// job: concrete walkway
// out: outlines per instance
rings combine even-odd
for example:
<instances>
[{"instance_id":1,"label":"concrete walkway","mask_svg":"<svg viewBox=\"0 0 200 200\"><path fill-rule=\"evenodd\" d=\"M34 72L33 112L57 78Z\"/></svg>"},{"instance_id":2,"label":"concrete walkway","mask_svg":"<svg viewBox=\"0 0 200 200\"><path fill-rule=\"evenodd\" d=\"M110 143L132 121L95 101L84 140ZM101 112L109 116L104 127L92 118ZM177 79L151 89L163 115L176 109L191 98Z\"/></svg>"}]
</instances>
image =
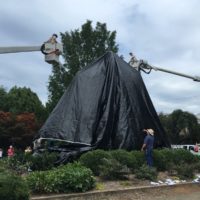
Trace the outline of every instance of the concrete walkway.
<instances>
[{"instance_id":1,"label":"concrete walkway","mask_svg":"<svg viewBox=\"0 0 200 200\"><path fill-rule=\"evenodd\" d=\"M200 199L200 184L198 183L185 183L181 184L177 184L172 186L165 185L159 186L155 186L135 187L116 190L98 191L94 191L82 193L66 194L38 196L33 196L32 195L31 200L153 200L188 200L195 200Z\"/></svg>"}]
</instances>

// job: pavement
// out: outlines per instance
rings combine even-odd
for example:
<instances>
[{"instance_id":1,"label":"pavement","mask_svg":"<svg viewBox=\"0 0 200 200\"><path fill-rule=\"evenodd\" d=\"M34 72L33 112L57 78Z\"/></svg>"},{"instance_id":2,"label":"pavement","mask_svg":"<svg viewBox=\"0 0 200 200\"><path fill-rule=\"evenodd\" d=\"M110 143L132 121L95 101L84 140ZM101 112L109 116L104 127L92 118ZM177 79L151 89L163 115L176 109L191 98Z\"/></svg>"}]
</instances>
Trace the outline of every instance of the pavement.
<instances>
[{"instance_id":1,"label":"pavement","mask_svg":"<svg viewBox=\"0 0 200 200\"><path fill-rule=\"evenodd\" d=\"M132 187L114 190L93 191L82 193L65 194L49 195L32 196L30 199L33 200L123 200L153 200L151 199L158 200L195 200L200 199L200 183L191 182L187 183L181 183L173 185L159 185L136 187Z\"/></svg>"}]
</instances>

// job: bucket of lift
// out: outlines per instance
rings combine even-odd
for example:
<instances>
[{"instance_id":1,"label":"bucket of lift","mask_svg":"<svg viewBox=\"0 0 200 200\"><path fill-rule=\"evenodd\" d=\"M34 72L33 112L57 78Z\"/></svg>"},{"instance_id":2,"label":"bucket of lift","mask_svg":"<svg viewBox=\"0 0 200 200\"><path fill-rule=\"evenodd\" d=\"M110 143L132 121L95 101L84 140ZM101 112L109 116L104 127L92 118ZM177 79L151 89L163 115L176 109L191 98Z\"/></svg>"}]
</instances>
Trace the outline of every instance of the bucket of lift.
<instances>
[{"instance_id":1,"label":"bucket of lift","mask_svg":"<svg viewBox=\"0 0 200 200\"><path fill-rule=\"evenodd\" d=\"M62 53L63 52L63 48L61 44L59 43L53 44L49 43L45 43L45 48L46 52L47 52L49 53L45 55L45 61L50 64L59 64L59 57Z\"/></svg>"},{"instance_id":2,"label":"bucket of lift","mask_svg":"<svg viewBox=\"0 0 200 200\"><path fill-rule=\"evenodd\" d=\"M41 51L45 56L45 61L50 64L59 64L59 57L62 53L63 52L63 48L62 44L59 43L54 39L51 38L41 46Z\"/></svg>"}]
</instances>

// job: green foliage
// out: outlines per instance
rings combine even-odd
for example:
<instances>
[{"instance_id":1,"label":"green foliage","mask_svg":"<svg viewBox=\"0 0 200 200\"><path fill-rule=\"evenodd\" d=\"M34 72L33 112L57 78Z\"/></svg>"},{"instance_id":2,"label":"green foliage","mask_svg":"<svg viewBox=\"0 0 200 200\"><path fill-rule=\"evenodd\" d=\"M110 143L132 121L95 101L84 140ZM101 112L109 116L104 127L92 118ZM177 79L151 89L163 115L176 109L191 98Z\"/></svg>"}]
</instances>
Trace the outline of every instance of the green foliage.
<instances>
[{"instance_id":1,"label":"green foliage","mask_svg":"<svg viewBox=\"0 0 200 200\"><path fill-rule=\"evenodd\" d=\"M182 163L183 162L187 164L192 164L197 162L198 161L198 157L194 155L190 152L188 150L182 149L177 149L175 150L174 151L174 158L173 162L177 164L178 165Z\"/></svg>"},{"instance_id":2,"label":"green foliage","mask_svg":"<svg viewBox=\"0 0 200 200\"><path fill-rule=\"evenodd\" d=\"M13 174L13 173L5 171L0 171L0 199L11 200L28 200L29 198L29 190L27 185L25 181L19 176Z\"/></svg>"},{"instance_id":3,"label":"green foliage","mask_svg":"<svg viewBox=\"0 0 200 200\"><path fill-rule=\"evenodd\" d=\"M11 88L9 92L7 93L4 88L0 87L0 147L7 148L10 144L14 144L17 148L25 148L26 146L31 144L33 137L36 133L41 125L41 124L46 118L47 114L44 107L38 97L36 93L32 92L29 88L24 87L20 88L16 87Z\"/></svg>"},{"instance_id":4,"label":"green foliage","mask_svg":"<svg viewBox=\"0 0 200 200\"><path fill-rule=\"evenodd\" d=\"M116 53L118 50L118 46L115 41L116 37L116 31L111 32L107 30L106 24L104 23L97 22L96 26L94 29L91 21L87 21L86 23L82 25L80 30L78 29L69 32L61 33L62 40L64 53L63 56L65 60L65 64L62 66L53 66L52 74L49 78L49 83L48 87L49 95L48 99L47 108L49 112L53 109L64 92L65 88L67 88L69 84L77 72L78 71L83 68L103 54L108 51L112 51Z\"/></svg>"},{"instance_id":5,"label":"green foliage","mask_svg":"<svg viewBox=\"0 0 200 200\"><path fill-rule=\"evenodd\" d=\"M19 158L16 154L14 156L9 158L5 158L5 165L6 165L8 170L15 172L15 173L21 175L19 174L27 173L29 167L28 162L23 161L22 162Z\"/></svg>"},{"instance_id":6,"label":"green foliage","mask_svg":"<svg viewBox=\"0 0 200 200\"><path fill-rule=\"evenodd\" d=\"M35 114L39 120L44 120L46 117L46 115L44 107L38 97L36 93L32 92L30 88L28 88L24 87L22 88L15 86L12 88L11 88L7 95L7 100L6 105L7 109L6 111L16 114L18 114L26 112L31 113L35 113Z\"/></svg>"},{"instance_id":7,"label":"green foliage","mask_svg":"<svg viewBox=\"0 0 200 200\"><path fill-rule=\"evenodd\" d=\"M167 171L174 170L174 169L175 166L180 165L183 163L188 164L194 164L198 162L199 160L198 156L193 155L193 154L188 151L184 149L163 149L161 150L154 150L153 154L154 160L154 164L156 168L160 171L162 171L169 170Z\"/></svg>"},{"instance_id":8,"label":"green foliage","mask_svg":"<svg viewBox=\"0 0 200 200\"><path fill-rule=\"evenodd\" d=\"M8 159L3 158L1 159L0 160L0 173L1 173L8 170L7 166L7 162L5 161Z\"/></svg>"},{"instance_id":9,"label":"green foliage","mask_svg":"<svg viewBox=\"0 0 200 200\"><path fill-rule=\"evenodd\" d=\"M59 100L63 94L66 87L64 83L65 83L65 80L68 75L67 75L63 66L59 65L54 65L52 69L52 75L49 76L48 94L48 101L46 105L47 112L50 113L56 105Z\"/></svg>"},{"instance_id":10,"label":"green foliage","mask_svg":"<svg viewBox=\"0 0 200 200\"><path fill-rule=\"evenodd\" d=\"M13 157L4 159L4 164L9 170L13 171L18 174L23 174L28 172L29 170L34 171L41 171L48 170L53 168L55 163L57 160L57 153L51 153L45 152L41 154L35 155L33 157L33 155L29 153L17 152Z\"/></svg>"},{"instance_id":11,"label":"green foliage","mask_svg":"<svg viewBox=\"0 0 200 200\"><path fill-rule=\"evenodd\" d=\"M126 165L124 165L115 159L111 158L113 159L108 159L104 158L103 161L102 165L100 165L100 177L104 177L102 178L112 180L121 179L125 179L125 175L129 174L130 172L129 167L128 169Z\"/></svg>"},{"instance_id":12,"label":"green foliage","mask_svg":"<svg viewBox=\"0 0 200 200\"><path fill-rule=\"evenodd\" d=\"M195 163L194 162L194 166L193 164L195 172L200 173L200 158L198 156L199 160Z\"/></svg>"},{"instance_id":13,"label":"green foliage","mask_svg":"<svg viewBox=\"0 0 200 200\"><path fill-rule=\"evenodd\" d=\"M92 171L95 175L99 175L101 170L100 171L100 166L103 165L105 157L107 159L111 159L111 154L110 156L109 152L102 150L93 150L95 151L91 151L86 153L81 156L79 160L81 164L82 163L85 166L92 170Z\"/></svg>"},{"instance_id":14,"label":"green foliage","mask_svg":"<svg viewBox=\"0 0 200 200\"><path fill-rule=\"evenodd\" d=\"M30 174L26 177L27 182L32 192L41 193L55 193L80 192L84 192L91 189L95 187L95 180L92 174L91 170L88 169L84 167L79 163L75 163L71 164L66 164L68 165L58 167L58 168L47 171L39 172L34 172Z\"/></svg>"},{"instance_id":15,"label":"green foliage","mask_svg":"<svg viewBox=\"0 0 200 200\"><path fill-rule=\"evenodd\" d=\"M155 165L158 171L165 171L167 168L168 164L168 160L165 155L165 152L161 150L154 150L153 153L153 157L154 167Z\"/></svg>"},{"instance_id":16,"label":"green foliage","mask_svg":"<svg viewBox=\"0 0 200 200\"><path fill-rule=\"evenodd\" d=\"M6 89L2 86L0 86L0 111L2 111L6 110L7 95Z\"/></svg>"},{"instance_id":17,"label":"green foliage","mask_svg":"<svg viewBox=\"0 0 200 200\"><path fill-rule=\"evenodd\" d=\"M197 117L194 115L188 112L185 112L181 110L175 110L170 114L168 115L160 114L159 117L170 140L172 144L184 144L191 143L195 144L196 142L200 142L200 134L199 136L200 129L200 125L198 124Z\"/></svg>"},{"instance_id":18,"label":"green foliage","mask_svg":"<svg viewBox=\"0 0 200 200\"><path fill-rule=\"evenodd\" d=\"M141 179L145 179L149 180L154 181L157 179L157 175L158 175L156 168L150 167L146 166L148 165L145 165L141 166L137 171L136 169L135 174L136 178Z\"/></svg>"},{"instance_id":19,"label":"green foliage","mask_svg":"<svg viewBox=\"0 0 200 200\"><path fill-rule=\"evenodd\" d=\"M135 155L134 157L132 153L125 150L120 149L118 150L114 150L110 151L111 156L116 160L123 165L127 166L127 167L133 171L134 171L135 167L136 169L137 163Z\"/></svg>"},{"instance_id":20,"label":"green foliage","mask_svg":"<svg viewBox=\"0 0 200 200\"><path fill-rule=\"evenodd\" d=\"M161 156L160 155L161 160L159 160L159 155L157 159L155 154L155 163L156 167L162 171L166 168L168 170L172 169L170 168L174 166L174 162L176 165L175 161L177 158L178 157L179 159L179 155L176 155L176 150L172 149L165 148L165 149L160 150Z\"/></svg>"},{"instance_id":21,"label":"green foliage","mask_svg":"<svg viewBox=\"0 0 200 200\"><path fill-rule=\"evenodd\" d=\"M179 164L181 165L176 166L175 170L177 171L177 175L182 179L189 179L194 177L194 173L195 169L194 171L194 166L190 164L184 163Z\"/></svg>"},{"instance_id":22,"label":"green foliage","mask_svg":"<svg viewBox=\"0 0 200 200\"><path fill-rule=\"evenodd\" d=\"M29 163L30 167L30 169L34 171L39 170L41 171L46 170L52 169L54 167L55 163L57 160L57 155L58 157L57 153L53 153L43 152L45 153L35 155L30 157Z\"/></svg>"},{"instance_id":23,"label":"green foliage","mask_svg":"<svg viewBox=\"0 0 200 200\"><path fill-rule=\"evenodd\" d=\"M132 151L131 154L132 157L136 159L136 168L139 168L146 163L144 152L138 151Z\"/></svg>"}]
</instances>

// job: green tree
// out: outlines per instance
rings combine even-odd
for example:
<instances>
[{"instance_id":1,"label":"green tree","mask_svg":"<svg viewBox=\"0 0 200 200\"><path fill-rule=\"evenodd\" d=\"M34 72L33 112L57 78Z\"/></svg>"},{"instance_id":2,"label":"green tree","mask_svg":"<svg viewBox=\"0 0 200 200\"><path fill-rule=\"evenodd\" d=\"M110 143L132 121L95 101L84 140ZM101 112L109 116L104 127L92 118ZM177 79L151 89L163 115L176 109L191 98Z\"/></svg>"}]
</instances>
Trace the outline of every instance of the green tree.
<instances>
[{"instance_id":1,"label":"green tree","mask_svg":"<svg viewBox=\"0 0 200 200\"><path fill-rule=\"evenodd\" d=\"M73 78L77 71L83 68L103 54L108 51L112 51L116 53L118 52L118 46L115 41L116 37L116 31L111 32L107 30L106 24L104 23L97 22L95 28L92 27L92 21L88 21L82 25L81 30L77 29L73 31L62 33L61 34L64 52L63 55L65 62L64 66L53 66L53 72L49 79L49 83L48 88L49 94L47 107L50 112L55 106L69 84Z\"/></svg>"},{"instance_id":2,"label":"green tree","mask_svg":"<svg viewBox=\"0 0 200 200\"><path fill-rule=\"evenodd\" d=\"M200 130L200 126L198 123L197 118L194 114L180 110L176 110L171 113L172 114L165 115L161 113L159 116L159 117L172 144L176 144L193 143L200 142L200 136L199 134Z\"/></svg>"},{"instance_id":3,"label":"green tree","mask_svg":"<svg viewBox=\"0 0 200 200\"><path fill-rule=\"evenodd\" d=\"M7 93L4 87L2 86L0 86L0 111L5 111L6 109L6 105L5 102L6 104Z\"/></svg>"},{"instance_id":4,"label":"green tree","mask_svg":"<svg viewBox=\"0 0 200 200\"><path fill-rule=\"evenodd\" d=\"M31 113L35 113L36 116L38 120L42 120L45 119L46 116L44 107L38 97L36 93L32 92L30 88L23 87L23 88L18 87L14 86L15 87L11 88L7 95L7 100L6 105L7 109L6 111L16 114L25 113L23 112Z\"/></svg>"}]
</instances>

